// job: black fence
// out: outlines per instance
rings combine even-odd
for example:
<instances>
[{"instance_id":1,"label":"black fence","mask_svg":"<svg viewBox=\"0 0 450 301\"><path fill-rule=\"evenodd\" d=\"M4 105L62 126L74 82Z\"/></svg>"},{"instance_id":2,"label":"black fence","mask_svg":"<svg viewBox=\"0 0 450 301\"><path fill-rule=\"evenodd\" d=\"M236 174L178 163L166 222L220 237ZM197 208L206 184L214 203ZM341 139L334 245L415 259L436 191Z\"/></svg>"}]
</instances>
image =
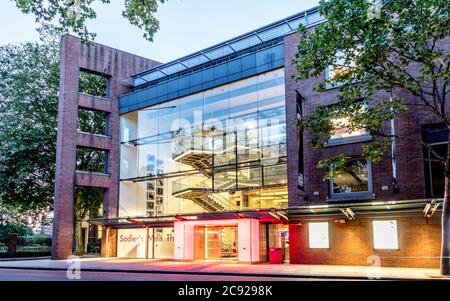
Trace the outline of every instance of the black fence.
<instances>
[{"instance_id":1,"label":"black fence","mask_svg":"<svg viewBox=\"0 0 450 301\"><path fill-rule=\"evenodd\" d=\"M50 256L51 252L52 239L50 237L34 236L18 236L15 234L10 234L7 243L0 243L0 257L31 257Z\"/></svg>"}]
</instances>

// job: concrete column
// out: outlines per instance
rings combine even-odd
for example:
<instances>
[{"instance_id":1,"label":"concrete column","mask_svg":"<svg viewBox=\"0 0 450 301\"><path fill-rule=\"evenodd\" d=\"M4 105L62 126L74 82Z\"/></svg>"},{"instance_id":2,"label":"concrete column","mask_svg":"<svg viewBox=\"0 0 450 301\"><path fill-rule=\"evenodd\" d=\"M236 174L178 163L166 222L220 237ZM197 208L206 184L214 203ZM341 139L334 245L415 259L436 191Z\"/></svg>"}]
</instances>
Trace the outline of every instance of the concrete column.
<instances>
[{"instance_id":1,"label":"concrete column","mask_svg":"<svg viewBox=\"0 0 450 301\"><path fill-rule=\"evenodd\" d=\"M255 219L239 219L238 222L238 261L241 263L257 263L260 261L259 254L259 220Z\"/></svg>"}]
</instances>

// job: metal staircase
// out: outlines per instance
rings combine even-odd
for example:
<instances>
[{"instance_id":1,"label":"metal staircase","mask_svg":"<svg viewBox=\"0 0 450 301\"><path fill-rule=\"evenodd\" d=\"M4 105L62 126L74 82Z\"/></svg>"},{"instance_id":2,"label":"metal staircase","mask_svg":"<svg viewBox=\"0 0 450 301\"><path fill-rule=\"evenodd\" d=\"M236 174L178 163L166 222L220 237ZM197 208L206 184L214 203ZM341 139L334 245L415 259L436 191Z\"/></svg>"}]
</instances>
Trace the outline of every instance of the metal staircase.
<instances>
[{"instance_id":1,"label":"metal staircase","mask_svg":"<svg viewBox=\"0 0 450 301\"><path fill-rule=\"evenodd\" d=\"M190 166L199 171L203 174L208 177L212 177L212 168L211 159L213 155L212 151L199 150L191 149L175 156L173 158L174 161Z\"/></svg>"},{"instance_id":2,"label":"metal staircase","mask_svg":"<svg viewBox=\"0 0 450 301\"><path fill-rule=\"evenodd\" d=\"M174 181L172 185L172 194L173 196L192 200L194 202L209 212L213 212L224 211L228 210L237 209L237 206L224 197L219 194L213 190L209 183L211 180L207 178L203 181L197 184L186 183L186 180L190 181L190 176L188 176L175 181Z\"/></svg>"},{"instance_id":3,"label":"metal staircase","mask_svg":"<svg viewBox=\"0 0 450 301\"><path fill-rule=\"evenodd\" d=\"M209 212L224 211L226 208L220 203L215 201L210 195L211 191L199 188L189 188L187 189L173 194L174 196L192 200L194 202L199 205L204 209Z\"/></svg>"},{"instance_id":4,"label":"metal staircase","mask_svg":"<svg viewBox=\"0 0 450 301\"><path fill-rule=\"evenodd\" d=\"M174 153L173 160L182 164L187 165L200 172L201 179L196 176L188 176L174 181L172 185L172 195L178 197L192 200L206 210L212 212L238 209L240 208L218 193L228 191L235 188L236 184L236 177L228 174L226 170L221 170L215 173L213 171L214 159L219 161L231 150L236 147L234 144L230 148L219 150L214 148L214 144L213 139L206 143L205 139L212 139L209 132L199 131L188 137L181 135L177 138L179 147L178 151ZM188 143L183 143L184 138L189 138ZM212 181L214 183L212 188Z\"/></svg>"}]
</instances>

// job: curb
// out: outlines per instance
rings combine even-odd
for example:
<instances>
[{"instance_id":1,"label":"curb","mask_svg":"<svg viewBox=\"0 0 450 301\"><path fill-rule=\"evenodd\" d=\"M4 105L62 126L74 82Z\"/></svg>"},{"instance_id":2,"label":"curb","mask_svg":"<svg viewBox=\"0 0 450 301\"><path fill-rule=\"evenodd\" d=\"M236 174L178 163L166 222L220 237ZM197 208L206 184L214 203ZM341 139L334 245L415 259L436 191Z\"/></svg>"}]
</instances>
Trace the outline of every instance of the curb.
<instances>
[{"instance_id":1,"label":"curb","mask_svg":"<svg viewBox=\"0 0 450 301\"><path fill-rule=\"evenodd\" d=\"M52 257L48 256L44 256L46 257L24 257L4 258L0 258L0 262L18 261L24 261L41 260L49 259Z\"/></svg>"},{"instance_id":2,"label":"curb","mask_svg":"<svg viewBox=\"0 0 450 301\"><path fill-rule=\"evenodd\" d=\"M356 276L350 276L344 275L340 276L334 275L303 275L281 274L271 274L249 273L238 273L232 272L228 273L222 272L207 272L179 271L157 270L131 270L109 269L82 268L80 272L93 272L116 273L125 273L148 274L171 274L194 275L228 276L249 277L260 277L283 278L289 278L326 279L356 280L377 281L448 281L450 278L445 277L427 278L401 278L389 277L377 279L370 279L366 277ZM55 271L67 271L67 268L60 268L52 267L48 268L40 267L4 267L0 266L0 269L28 270Z\"/></svg>"}]
</instances>

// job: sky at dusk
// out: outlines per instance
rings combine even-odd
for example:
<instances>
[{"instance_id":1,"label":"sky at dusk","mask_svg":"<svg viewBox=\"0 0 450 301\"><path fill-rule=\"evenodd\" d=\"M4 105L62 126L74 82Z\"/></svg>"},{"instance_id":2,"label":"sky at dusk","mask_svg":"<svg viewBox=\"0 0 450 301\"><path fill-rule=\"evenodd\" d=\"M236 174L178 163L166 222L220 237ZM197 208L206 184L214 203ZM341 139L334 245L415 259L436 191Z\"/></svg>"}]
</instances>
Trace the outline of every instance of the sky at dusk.
<instances>
[{"instance_id":1,"label":"sky at dusk","mask_svg":"<svg viewBox=\"0 0 450 301\"><path fill-rule=\"evenodd\" d=\"M170 0L161 6L156 16L160 23L160 30L156 35L153 43L145 40L142 36L142 32L128 23L121 15L124 0L111 0L112 3L107 5L95 4L98 9L97 19L90 21L88 25L91 32L97 33L96 42L162 62L167 62L221 42L318 5L319 0ZM19 42L39 40L36 29L35 16L22 14L15 6L15 1L9 0L2 0L0 6L0 45Z\"/></svg>"}]
</instances>

